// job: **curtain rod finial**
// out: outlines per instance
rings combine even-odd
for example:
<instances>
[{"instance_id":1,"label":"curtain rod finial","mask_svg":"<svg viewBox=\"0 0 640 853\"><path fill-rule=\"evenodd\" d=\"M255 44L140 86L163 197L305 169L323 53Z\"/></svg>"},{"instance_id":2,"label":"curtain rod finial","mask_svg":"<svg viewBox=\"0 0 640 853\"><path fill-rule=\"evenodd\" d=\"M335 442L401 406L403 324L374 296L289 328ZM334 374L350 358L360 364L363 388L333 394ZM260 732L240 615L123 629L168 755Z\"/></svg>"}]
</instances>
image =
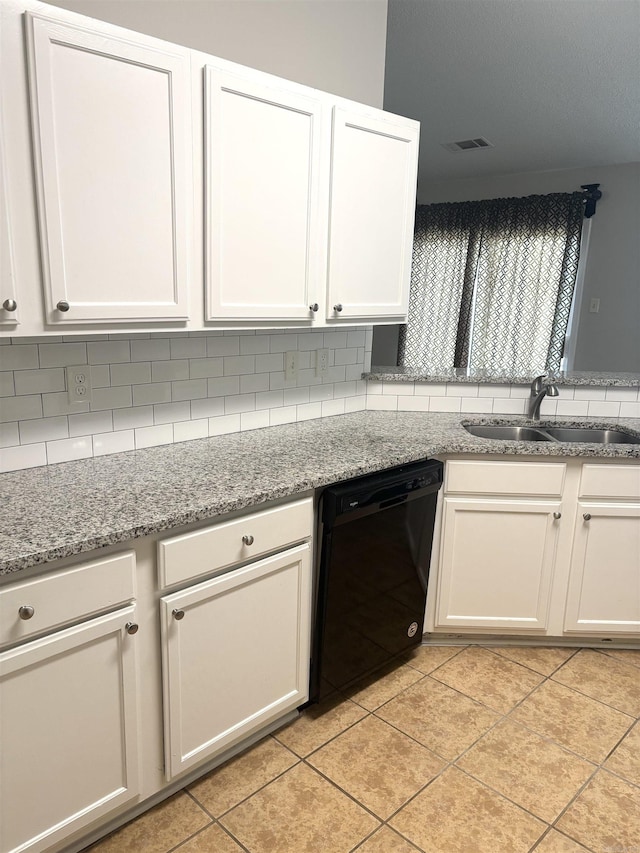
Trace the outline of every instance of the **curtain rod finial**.
<instances>
[{"instance_id":1,"label":"curtain rod finial","mask_svg":"<svg viewBox=\"0 0 640 853\"><path fill-rule=\"evenodd\" d=\"M602 192L598 189L600 185L599 183L580 185L584 191L585 203L585 212L584 214L585 218L590 218L595 214L597 201L602 198Z\"/></svg>"}]
</instances>

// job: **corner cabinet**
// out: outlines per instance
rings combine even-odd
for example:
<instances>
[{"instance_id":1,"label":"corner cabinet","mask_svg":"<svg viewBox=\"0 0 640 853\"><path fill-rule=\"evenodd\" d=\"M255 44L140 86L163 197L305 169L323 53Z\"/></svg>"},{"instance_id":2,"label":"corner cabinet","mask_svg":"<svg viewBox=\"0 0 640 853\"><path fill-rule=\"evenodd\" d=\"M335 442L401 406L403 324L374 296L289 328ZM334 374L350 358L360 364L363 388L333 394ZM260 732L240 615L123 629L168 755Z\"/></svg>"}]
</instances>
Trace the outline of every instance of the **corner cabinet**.
<instances>
[{"instance_id":1,"label":"corner cabinet","mask_svg":"<svg viewBox=\"0 0 640 853\"><path fill-rule=\"evenodd\" d=\"M0 850L4 853L61 849L66 838L136 801L139 794L138 744L138 680L136 663L137 629L135 603L122 603L133 594L135 563L132 552L117 557L85 564L71 570L0 590L1 629L0 646L10 644L18 638L27 641L0 651L0 690L2 714L2 748L0 754L0 777L3 781L0 811ZM82 621L91 612L115 607L114 611Z\"/></svg>"},{"instance_id":2,"label":"corner cabinet","mask_svg":"<svg viewBox=\"0 0 640 853\"><path fill-rule=\"evenodd\" d=\"M566 637L613 636L640 639L640 464L586 463L576 460L542 462L513 460L450 460L447 464L442 507L438 564L430 585L425 630L439 632Z\"/></svg>"},{"instance_id":3,"label":"corner cabinet","mask_svg":"<svg viewBox=\"0 0 640 853\"><path fill-rule=\"evenodd\" d=\"M190 88L189 50L87 20L86 25L72 25L28 12L25 17L27 40L36 186L37 190L46 323L57 325L130 322L137 320L186 320L188 316L189 238L192 198Z\"/></svg>"}]
</instances>

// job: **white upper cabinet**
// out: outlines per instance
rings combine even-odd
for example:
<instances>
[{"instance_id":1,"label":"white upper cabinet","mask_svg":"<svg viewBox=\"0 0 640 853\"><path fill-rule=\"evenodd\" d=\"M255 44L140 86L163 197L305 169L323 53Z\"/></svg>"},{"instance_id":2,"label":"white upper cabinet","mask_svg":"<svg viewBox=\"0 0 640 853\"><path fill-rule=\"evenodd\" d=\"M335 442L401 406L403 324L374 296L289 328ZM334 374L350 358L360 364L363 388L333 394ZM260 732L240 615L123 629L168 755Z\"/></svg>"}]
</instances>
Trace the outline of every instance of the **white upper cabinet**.
<instances>
[{"instance_id":1,"label":"white upper cabinet","mask_svg":"<svg viewBox=\"0 0 640 853\"><path fill-rule=\"evenodd\" d=\"M60 324L187 320L189 229L192 210L191 125L189 84L190 66L189 51L142 36L89 21L86 26L73 25L27 13L26 19L36 187L38 200L46 324Z\"/></svg>"},{"instance_id":2,"label":"white upper cabinet","mask_svg":"<svg viewBox=\"0 0 640 853\"><path fill-rule=\"evenodd\" d=\"M321 154L323 104L310 89L304 95L282 81L256 72L234 73L211 66L205 66L206 281L206 320L290 320L311 322L324 293L323 258L325 244L320 199L321 180L326 185Z\"/></svg>"},{"instance_id":3,"label":"white upper cabinet","mask_svg":"<svg viewBox=\"0 0 640 853\"><path fill-rule=\"evenodd\" d=\"M381 112L363 109L334 107L333 123L331 187L329 221L329 252L327 306L327 319L406 318L411 268L419 136L419 126L417 122Z\"/></svg>"},{"instance_id":4,"label":"white upper cabinet","mask_svg":"<svg viewBox=\"0 0 640 853\"><path fill-rule=\"evenodd\" d=\"M13 329L19 323L19 312L13 260L13 250L10 229L10 220L8 206L7 182L2 130L3 122L2 103L0 94L0 326L8 326Z\"/></svg>"}]
</instances>

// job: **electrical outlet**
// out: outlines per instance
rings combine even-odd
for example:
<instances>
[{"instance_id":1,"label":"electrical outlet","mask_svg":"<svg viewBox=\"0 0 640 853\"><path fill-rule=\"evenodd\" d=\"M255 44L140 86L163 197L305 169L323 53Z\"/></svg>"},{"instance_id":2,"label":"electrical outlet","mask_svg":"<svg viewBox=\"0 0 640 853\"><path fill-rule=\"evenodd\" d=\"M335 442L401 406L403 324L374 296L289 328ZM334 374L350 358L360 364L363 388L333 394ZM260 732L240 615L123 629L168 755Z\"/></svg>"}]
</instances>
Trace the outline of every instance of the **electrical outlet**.
<instances>
[{"instance_id":1,"label":"electrical outlet","mask_svg":"<svg viewBox=\"0 0 640 853\"><path fill-rule=\"evenodd\" d=\"M90 367L86 365L68 366L66 371L68 397L70 404L90 403L92 398L92 383Z\"/></svg>"},{"instance_id":2,"label":"electrical outlet","mask_svg":"<svg viewBox=\"0 0 640 853\"><path fill-rule=\"evenodd\" d=\"M297 351L290 351L285 353L285 381L295 380L298 375L298 367L299 355Z\"/></svg>"},{"instance_id":3,"label":"electrical outlet","mask_svg":"<svg viewBox=\"0 0 640 853\"><path fill-rule=\"evenodd\" d=\"M599 313L600 303L600 298L591 298L590 305L589 309L590 313Z\"/></svg>"},{"instance_id":4,"label":"electrical outlet","mask_svg":"<svg viewBox=\"0 0 640 853\"><path fill-rule=\"evenodd\" d=\"M315 373L316 377L323 377L328 374L329 366L329 349L320 349L316 351L316 364Z\"/></svg>"}]
</instances>

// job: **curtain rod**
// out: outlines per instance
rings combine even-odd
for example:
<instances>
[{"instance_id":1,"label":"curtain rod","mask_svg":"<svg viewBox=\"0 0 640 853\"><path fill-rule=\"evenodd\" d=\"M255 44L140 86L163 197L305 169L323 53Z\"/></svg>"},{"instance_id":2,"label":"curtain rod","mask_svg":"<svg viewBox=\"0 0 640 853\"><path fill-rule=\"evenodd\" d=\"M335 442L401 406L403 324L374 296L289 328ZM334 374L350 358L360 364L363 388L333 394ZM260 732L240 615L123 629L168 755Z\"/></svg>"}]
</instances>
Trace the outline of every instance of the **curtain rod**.
<instances>
[{"instance_id":1,"label":"curtain rod","mask_svg":"<svg viewBox=\"0 0 640 853\"><path fill-rule=\"evenodd\" d=\"M595 214L597 201L602 198L602 192L598 189L600 185L599 183L581 185L581 188L584 192L585 209L584 214L585 218L590 218Z\"/></svg>"}]
</instances>

